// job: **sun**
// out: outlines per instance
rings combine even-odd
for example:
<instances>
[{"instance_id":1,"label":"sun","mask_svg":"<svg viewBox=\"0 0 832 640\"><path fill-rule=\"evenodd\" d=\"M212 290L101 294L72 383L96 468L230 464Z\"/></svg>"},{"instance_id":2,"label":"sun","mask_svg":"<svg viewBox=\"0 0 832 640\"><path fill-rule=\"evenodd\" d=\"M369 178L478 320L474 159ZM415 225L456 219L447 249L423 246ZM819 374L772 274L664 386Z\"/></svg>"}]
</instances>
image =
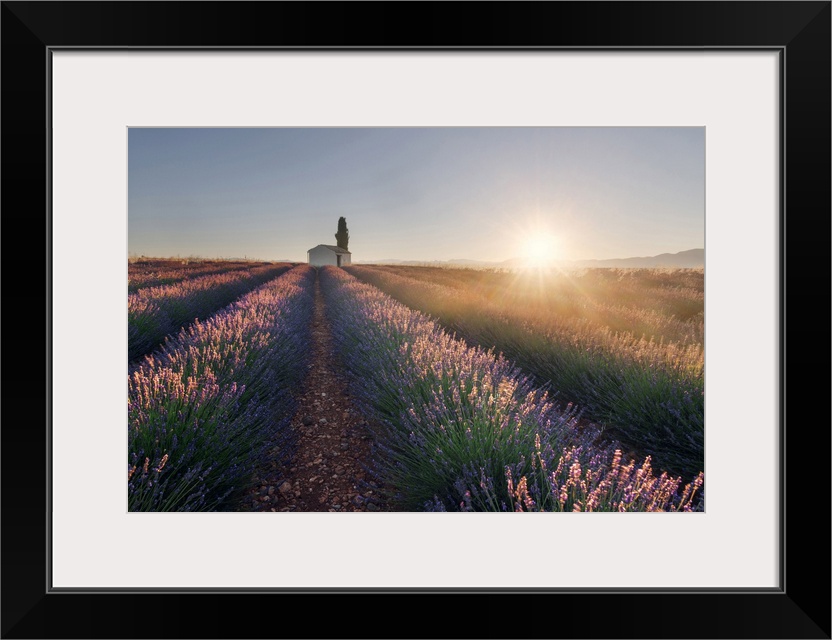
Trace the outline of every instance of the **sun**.
<instances>
[{"instance_id":1,"label":"sun","mask_svg":"<svg viewBox=\"0 0 832 640\"><path fill-rule=\"evenodd\" d=\"M558 238L548 233L538 233L528 237L525 241L523 247L523 257L528 266L542 267L549 266L555 262L558 256Z\"/></svg>"}]
</instances>

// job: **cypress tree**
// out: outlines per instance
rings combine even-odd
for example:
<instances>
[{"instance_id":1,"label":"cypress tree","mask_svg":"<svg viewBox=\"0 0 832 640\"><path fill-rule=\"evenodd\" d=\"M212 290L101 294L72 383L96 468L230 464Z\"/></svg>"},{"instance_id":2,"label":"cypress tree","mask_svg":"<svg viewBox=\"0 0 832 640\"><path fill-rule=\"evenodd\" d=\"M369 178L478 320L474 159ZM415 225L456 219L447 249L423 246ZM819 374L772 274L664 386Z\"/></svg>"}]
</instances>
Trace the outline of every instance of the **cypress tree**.
<instances>
[{"instance_id":1,"label":"cypress tree","mask_svg":"<svg viewBox=\"0 0 832 640\"><path fill-rule=\"evenodd\" d=\"M335 235L338 247L348 251L348 247L349 235L347 227L345 217L340 217L338 221L338 225L337 232Z\"/></svg>"}]
</instances>

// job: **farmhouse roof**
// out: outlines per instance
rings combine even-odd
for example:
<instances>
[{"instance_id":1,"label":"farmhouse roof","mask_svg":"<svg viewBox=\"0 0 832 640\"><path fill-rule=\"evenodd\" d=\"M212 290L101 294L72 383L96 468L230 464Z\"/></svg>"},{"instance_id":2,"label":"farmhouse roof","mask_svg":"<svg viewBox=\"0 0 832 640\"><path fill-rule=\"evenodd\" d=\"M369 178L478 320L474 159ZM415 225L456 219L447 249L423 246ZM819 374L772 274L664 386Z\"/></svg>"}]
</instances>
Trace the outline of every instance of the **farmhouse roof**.
<instances>
[{"instance_id":1,"label":"farmhouse roof","mask_svg":"<svg viewBox=\"0 0 832 640\"><path fill-rule=\"evenodd\" d=\"M332 251L337 254L352 254L349 251L344 249L337 246L328 245L320 244L312 248L314 249L320 247L324 247Z\"/></svg>"}]
</instances>

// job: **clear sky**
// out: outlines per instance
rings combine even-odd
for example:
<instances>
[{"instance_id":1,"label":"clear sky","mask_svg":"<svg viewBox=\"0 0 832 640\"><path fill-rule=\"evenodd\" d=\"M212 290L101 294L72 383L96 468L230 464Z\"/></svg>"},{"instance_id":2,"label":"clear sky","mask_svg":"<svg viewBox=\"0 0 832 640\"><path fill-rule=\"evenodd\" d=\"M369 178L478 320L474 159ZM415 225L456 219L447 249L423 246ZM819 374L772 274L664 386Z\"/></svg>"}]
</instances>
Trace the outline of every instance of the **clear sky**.
<instances>
[{"instance_id":1,"label":"clear sky","mask_svg":"<svg viewBox=\"0 0 832 640\"><path fill-rule=\"evenodd\" d=\"M696 127L559 128L497 127L477 128L130 128L128 150L128 241L130 254L158 257L187 256L306 261L306 250L320 244L336 245L337 218L346 217L353 261L469 259L499 261L542 252L563 260L624 258L704 248L705 129Z\"/></svg>"}]
</instances>

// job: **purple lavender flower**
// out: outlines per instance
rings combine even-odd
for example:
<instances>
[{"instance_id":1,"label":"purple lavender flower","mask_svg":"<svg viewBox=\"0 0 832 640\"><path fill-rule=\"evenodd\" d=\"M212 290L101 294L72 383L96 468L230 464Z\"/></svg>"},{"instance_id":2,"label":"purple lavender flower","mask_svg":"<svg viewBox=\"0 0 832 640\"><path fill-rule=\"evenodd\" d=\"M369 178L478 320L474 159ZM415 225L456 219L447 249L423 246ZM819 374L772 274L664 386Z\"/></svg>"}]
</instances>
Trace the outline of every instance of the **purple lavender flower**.
<instances>
[{"instance_id":1,"label":"purple lavender flower","mask_svg":"<svg viewBox=\"0 0 832 640\"><path fill-rule=\"evenodd\" d=\"M627 510L673 510L685 506L669 488L678 486L679 479L653 478L649 459L637 468L634 460L622 467L621 454L595 444L598 433L591 428L577 429L577 408L557 409L545 390L538 388L508 360L482 348L471 347L442 330L434 320L393 300L375 288L356 280L341 269L323 267L320 274L333 333L346 370L350 372L356 398L375 423L376 466L373 471L385 485L395 487L400 507L411 510L504 510L510 505L513 510L611 510L622 506ZM639 491L620 489L633 482L638 483Z\"/></svg>"},{"instance_id":2,"label":"purple lavender flower","mask_svg":"<svg viewBox=\"0 0 832 640\"><path fill-rule=\"evenodd\" d=\"M288 424L293 410L293 394L306 369L312 304L313 267L300 266L261 286L208 319L195 323L167 341L164 348L130 368L128 379L128 499L130 511L217 510L245 484L254 468L270 449L280 450L287 459L295 444Z\"/></svg>"}]
</instances>

